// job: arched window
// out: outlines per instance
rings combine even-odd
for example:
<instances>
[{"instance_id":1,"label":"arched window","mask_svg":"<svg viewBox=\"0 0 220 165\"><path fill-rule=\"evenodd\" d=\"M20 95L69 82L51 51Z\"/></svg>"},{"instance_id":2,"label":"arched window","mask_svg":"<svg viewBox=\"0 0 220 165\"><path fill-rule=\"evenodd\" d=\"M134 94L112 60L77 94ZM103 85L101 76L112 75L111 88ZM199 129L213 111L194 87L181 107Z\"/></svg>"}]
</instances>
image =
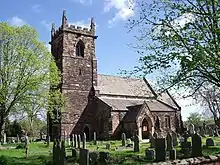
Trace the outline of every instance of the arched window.
<instances>
[{"instance_id":1,"label":"arched window","mask_svg":"<svg viewBox=\"0 0 220 165\"><path fill-rule=\"evenodd\" d=\"M82 40L79 40L76 46L76 56L84 57L84 52L85 46Z\"/></svg>"},{"instance_id":2,"label":"arched window","mask_svg":"<svg viewBox=\"0 0 220 165\"><path fill-rule=\"evenodd\" d=\"M171 128L170 117L171 116L166 115L165 118L165 127L167 128Z\"/></svg>"}]
</instances>

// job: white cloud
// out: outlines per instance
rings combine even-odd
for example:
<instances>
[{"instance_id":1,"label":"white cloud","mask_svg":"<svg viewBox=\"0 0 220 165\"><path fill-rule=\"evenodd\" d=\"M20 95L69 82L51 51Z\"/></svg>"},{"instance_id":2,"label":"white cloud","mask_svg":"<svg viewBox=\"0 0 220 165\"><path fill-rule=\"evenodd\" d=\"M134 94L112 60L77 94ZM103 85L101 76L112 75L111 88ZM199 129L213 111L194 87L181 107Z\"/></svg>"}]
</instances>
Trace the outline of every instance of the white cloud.
<instances>
[{"instance_id":1,"label":"white cloud","mask_svg":"<svg viewBox=\"0 0 220 165\"><path fill-rule=\"evenodd\" d=\"M52 23L51 22L47 22L44 20L40 22L42 23L41 24L49 30L51 30Z\"/></svg>"},{"instance_id":2,"label":"white cloud","mask_svg":"<svg viewBox=\"0 0 220 165\"><path fill-rule=\"evenodd\" d=\"M111 25L120 20L126 20L130 17L134 15L134 9L133 11L134 4L133 0L105 0L104 7L104 12L108 12L112 9L115 9L116 10L116 14L115 15L112 19L107 22Z\"/></svg>"},{"instance_id":3,"label":"white cloud","mask_svg":"<svg viewBox=\"0 0 220 165\"><path fill-rule=\"evenodd\" d=\"M91 5L92 4L92 0L71 0L74 2L80 3L84 5Z\"/></svg>"},{"instance_id":4,"label":"white cloud","mask_svg":"<svg viewBox=\"0 0 220 165\"><path fill-rule=\"evenodd\" d=\"M37 13L39 13L41 11L40 7L42 7L38 4L34 4L36 5L31 6L32 10Z\"/></svg>"},{"instance_id":5,"label":"white cloud","mask_svg":"<svg viewBox=\"0 0 220 165\"><path fill-rule=\"evenodd\" d=\"M90 28L91 18L88 18L87 21L83 20L82 20L75 22L71 22L67 24L83 27L81 28ZM95 25L96 29L98 26L96 23Z\"/></svg>"},{"instance_id":6,"label":"white cloud","mask_svg":"<svg viewBox=\"0 0 220 165\"><path fill-rule=\"evenodd\" d=\"M27 24L24 20L16 16L12 17L9 21L8 19L9 24L11 24L13 26L22 26L26 24Z\"/></svg>"}]
</instances>

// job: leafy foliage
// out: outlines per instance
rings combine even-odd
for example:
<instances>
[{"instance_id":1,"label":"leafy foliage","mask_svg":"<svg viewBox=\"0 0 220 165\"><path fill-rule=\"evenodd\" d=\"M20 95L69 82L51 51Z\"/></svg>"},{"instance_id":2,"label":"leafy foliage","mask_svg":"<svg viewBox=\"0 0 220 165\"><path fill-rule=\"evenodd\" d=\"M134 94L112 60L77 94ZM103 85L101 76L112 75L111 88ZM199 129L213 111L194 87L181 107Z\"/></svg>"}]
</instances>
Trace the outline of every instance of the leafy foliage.
<instances>
[{"instance_id":1,"label":"leafy foliage","mask_svg":"<svg viewBox=\"0 0 220 165\"><path fill-rule=\"evenodd\" d=\"M158 83L163 89L167 89L171 87L188 87L192 89L191 95L205 83L208 83L220 87L220 8L220 0L192 0L194 1L186 0L155 0L153 1L137 0L135 9L139 16L129 21L128 26L129 30L136 30L138 35L136 36L137 44L133 46L141 56L140 61L140 66L135 67L134 71L130 72L133 74L141 73L145 76L146 74L157 73Z\"/></svg>"},{"instance_id":2,"label":"leafy foliage","mask_svg":"<svg viewBox=\"0 0 220 165\"><path fill-rule=\"evenodd\" d=\"M10 114L15 113L24 113L28 116L34 117L41 111L49 110L53 110L53 106L48 106L50 97L55 90L60 95L56 94L57 98L53 97L53 103L55 100L62 100L61 95L58 89L50 90L58 86L60 82L60 74L52 57L43 43L39 42L37 33L34 29L27 26L17 27L10 26L6 23L0 23L0 128L1 134L3 133L6 119ZM60 107L63 105L55 105ZM60 104L60 101L55 102Z\"/></svg>"}]
</instances>

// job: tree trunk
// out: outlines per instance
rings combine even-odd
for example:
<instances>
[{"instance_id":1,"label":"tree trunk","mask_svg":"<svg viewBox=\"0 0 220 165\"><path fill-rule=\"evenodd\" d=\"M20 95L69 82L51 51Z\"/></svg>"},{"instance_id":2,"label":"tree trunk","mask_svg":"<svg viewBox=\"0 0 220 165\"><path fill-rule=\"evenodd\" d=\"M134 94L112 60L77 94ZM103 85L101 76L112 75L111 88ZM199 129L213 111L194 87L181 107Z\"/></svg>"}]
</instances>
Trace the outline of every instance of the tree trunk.
<instances>
[{"instance_id":1,"label":"tree trunk","mask_svg":"<svg viewBox=\"0 0 220 165\"><path fill-rule=\"evenodd\" d=\"M0 142L3 143L3 140L5 128L6 116L5 115L6 109L5 105L1 105L0 108Z\"/></svg>"}]
</instances>

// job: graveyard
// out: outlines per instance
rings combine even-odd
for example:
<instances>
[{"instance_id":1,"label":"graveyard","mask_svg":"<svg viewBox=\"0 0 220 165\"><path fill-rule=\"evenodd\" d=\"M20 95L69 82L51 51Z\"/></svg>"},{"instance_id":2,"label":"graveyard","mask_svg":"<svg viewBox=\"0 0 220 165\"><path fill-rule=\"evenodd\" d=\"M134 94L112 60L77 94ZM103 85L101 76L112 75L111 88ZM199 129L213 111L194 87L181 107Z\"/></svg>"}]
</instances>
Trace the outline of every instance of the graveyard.
<instances>
[{"instance_id":1,"label":"graveyard","mask_svg":"<svg viewBox=\"0 0 220 165\"><path fill-rule=\"evenodd\" d=\"M179 161L194 157L203 156L207 158L211 158L211 154L216 160L215 154L216 155L220 154L220 137L215 136L213 137L205 136L207 137L202 137L196 134L193 135L192 138L184 135L183 137L187 137L187 142L183 140L180 144L181 138L174 139L168 134L167 138L160 138L152 140L153 138L150 141L146 139L138 141L129 139L124 140L123 134L122 136L122 140L100 141L90 141L86 142L82 137L82 141L72 140L68 138L64 141L58 144L58 141L48 143L48 141L34 142L28 144L28 156L26 155L25 150L26 142L2 144L0 148L1 157L0 158L0 165L19 165L23 164L30 165L50 165L48 164L60 165L67 164L65 165L81 164L79 165L90 164L95 164L103 159L102 164L148 164L155 163L159 161L168 161L169 165L169 160L174 162L178 160ZM162 141L164 141L164 145L159 144ZM201 139L201 146L199 143L199 139ZM86 162L88 157L88 162ZM161 146L157 146L158 144Z\"/></svg>"}]
</instances>

